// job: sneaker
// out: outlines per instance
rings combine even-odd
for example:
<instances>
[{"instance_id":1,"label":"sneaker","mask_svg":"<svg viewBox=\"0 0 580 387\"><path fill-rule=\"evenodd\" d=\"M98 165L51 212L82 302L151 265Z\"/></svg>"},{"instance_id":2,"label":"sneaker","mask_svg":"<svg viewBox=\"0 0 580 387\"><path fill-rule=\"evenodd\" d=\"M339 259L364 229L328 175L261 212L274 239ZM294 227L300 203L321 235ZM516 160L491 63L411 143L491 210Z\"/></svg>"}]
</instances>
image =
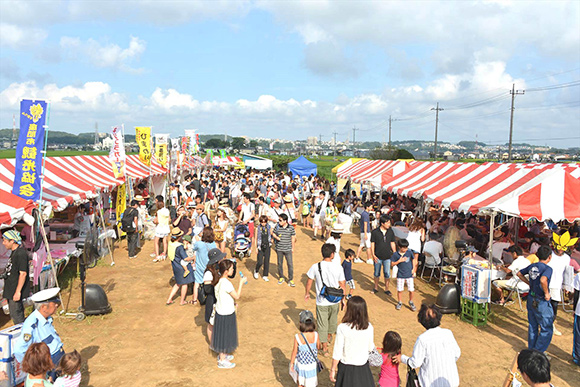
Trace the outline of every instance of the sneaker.
<instances>
[{"instance_id":1,"label":"sneaker","mask_svg":"<svg viewBox=\"0 0 580 387\"><path fill-rule=\"evenodd\" d=\"M354 261L354 263L364 263L364 262L363 260L359 258L355 258Z\"/></svg>"},{"instance_id":2,"label":"sneaker","mask_svg":"<svg viewBox=\"0 0 580 387\"><path fill-rule=\"evenodd\" d=\"M129 259L133 259L137 258L137 256L130 256Z\"/></svg>"},{"instance_id":3,"label":"sneaker","mask_svg":"<svg viewBox=\"0 0 580 387\"><path fill-rule=\"evenodd\" d=\"M234 361L234 355L232 355L228 354L227 356L226 354L226 361L231 362L233 359ZM219 361L219 355L218 353L217 357L218 363Z\"/></svg>"},{"instance_id":4,"label":"sneaker","mask_svg":"<svg viewBox=\"0 0 580 387\"><path fill-rule=\"evenodd\" d=\"M412 302L414 301L409 301L409 305L412 311L416 311L417 308L416 307L414 303Z\"/></svg>"},{"instance_id":5,"label":"sneaker","mask_svg":"<svg viewBox=\"0 0 580 387\"><path fill-rule=\"evenodd\" d=\"M367 264L374 265L374 260L372 259L368 259L366 262Z\"/></svg>"},{"instance_id":6,"label":"sneaker","mask_svg":"<svg viewBox=\"0 0 580 387\"><path fill-rule=\"evenodd\" d=\"M152 262L159 262L161 260L159 256L158 256L152 260L154 261Z\"/></svg>"},{"instance_id":7,"label":"sneaker","mask_svg":"<svg viewBox=\"0 0 580 387\"><path fill-rule=\"evenodd\" d=\"M259 278L259 274L256 272L255 271L253 275L255 279L258 279Z\"/></svg>"},{"instance_id":8,"label":"sneaker","mask_svg":"<svg viewBox=\"0 0 580 387\"><path fill-rule=\"evenodd\" d=\"M235 367L235 363L231 363L231 362L226 360L224 361L218 361L218 368L225 369L231 369Z\"/></svg>"},{"instance_id":9,"label":"sneaker","mask_svg":"<svg viewBox=\"0 0 580 387\"><path fill-rule=\"evenodd\" d=\"M398 302L396 306L396 310L400 310L402 307L402 302Z\"/></svg>"},{"instance_id":10,"label":"sneaker","mask_svg":"<svg viewBox=\"0 0 580 387\"><path fill-rule=\"evenodd\" d=\"M150 256L150 257L155 258L156 256L156 254L155 253L151 253Z\"/></svg>"},{"instance_id":11,"label":"sneaker","mask_svg":"<svg viewBox=\"0 0 580 387\"><path fill-rule=\"evenodd\" d=\"M284 283L285 282L284 278L280 278L278 282L278 285L280 285Z\"/></svg>"},{"instance_id":12,"label":"sneaker","mask_svg":"<svg viewBox=\"0 0 580 387\"><path fill-rule=\"evenodd\" d=\"M265 282L269 282L269 280L268 276L264 276L263 279Z\"/></svg>"},{"instance_id":13,"label":"sneaker","mask_svg":"<svg viewBox=\"0 0 580 387\"><path fill-rule=\"evenodd\" d=\"M289 286L291 287L295 287L295 284L293 280L290 280L288 283Z\"/></svg>"},{"instance_id":14,"label":"sneaker","mask_svg":"<svg viewBox=\"0 0 580 387\"><path fill-rule=\"evenodd\" d=\"M562 334L554 325L553 327L553 334L557 336L562 336Z\"/></svg>"}]
</instances>

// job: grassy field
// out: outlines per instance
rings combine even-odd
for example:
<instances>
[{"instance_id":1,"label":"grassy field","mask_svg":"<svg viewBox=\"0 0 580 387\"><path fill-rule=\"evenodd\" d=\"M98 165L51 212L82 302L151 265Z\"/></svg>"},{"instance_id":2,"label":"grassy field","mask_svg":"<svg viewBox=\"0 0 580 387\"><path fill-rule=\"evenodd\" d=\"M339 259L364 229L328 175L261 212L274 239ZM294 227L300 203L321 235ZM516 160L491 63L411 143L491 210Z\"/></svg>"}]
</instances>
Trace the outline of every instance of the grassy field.
<instances>
[{"instance_id":1,"label":"grassy field","mask_svg":"<svg viewBox=\"0 0 580 387\"><path fill-rule=\"evenodd\" d=\"M337 165L349 158L347 157L342 158L330 156L320 156L318 157L307 157L308 160L316 164L318 168L318 174L324 177L329 180L335 180L335 175L332 174L331 170Z\"/></svg>"}]
</instances>

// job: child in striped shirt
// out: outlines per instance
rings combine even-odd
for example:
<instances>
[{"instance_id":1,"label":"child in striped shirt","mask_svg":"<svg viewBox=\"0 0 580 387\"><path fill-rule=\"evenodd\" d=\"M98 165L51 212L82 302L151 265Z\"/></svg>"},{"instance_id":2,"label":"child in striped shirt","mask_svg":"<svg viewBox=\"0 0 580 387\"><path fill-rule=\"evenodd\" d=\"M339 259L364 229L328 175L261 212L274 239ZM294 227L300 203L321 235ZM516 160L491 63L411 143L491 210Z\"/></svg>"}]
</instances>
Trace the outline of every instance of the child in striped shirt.
<instances>
[{"instance_id":1,"label":"child in striped shirt","mask_svg":"<svg viewBox=\"0 0 580 387\"><path fill-rule=\"evenodd\" d=\"M79 387L81 380L81 374L80 370L81 366L81 357L80 353L75 350L73 352L67 353L62 357L59 363L58 369L60 372L61 376L54 382L53 387Z\"/></svg>"}]
</instances>

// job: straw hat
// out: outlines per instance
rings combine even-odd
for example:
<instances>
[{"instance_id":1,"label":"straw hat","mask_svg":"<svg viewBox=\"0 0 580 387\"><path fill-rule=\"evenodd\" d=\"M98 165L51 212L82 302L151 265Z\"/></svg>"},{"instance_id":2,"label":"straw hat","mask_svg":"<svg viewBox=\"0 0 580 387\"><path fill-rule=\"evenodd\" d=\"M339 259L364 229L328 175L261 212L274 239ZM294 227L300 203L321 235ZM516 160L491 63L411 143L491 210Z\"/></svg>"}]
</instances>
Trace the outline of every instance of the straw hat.
<instances>
[{"instance_id":1,"label":"straw hat","mask_svg":"<svg viewBox=\"0 0 580 387\"><path fill-rule=\"evenodd\" d=\"M343 226L339 224L335 224L330 231L332 233L343 233L344 231L344 230Z\"/></svg>"},{"instance_id":2,"label":"straw hat","mask_svg":"<svg viewBox=\"0 0 580 387\"><path fill-rule=\"evenodd\" d=\"M287 202L289 203L293 201L292 195L288 194L286 194L283 199L285 201L283 202Z\"/></svg>"},{"instance_id":3,"label":"straw hat","mask_svg":"<svg viewBox=\"0 0 580 387\"><path fill-rule=\"evenodd\" d=\"M134 200L141 201L145 200L144 199L142 195L136 195L134 198Z\"/></svg>"},{"instance_id":4,"label":"straw hat","mask_svg":"<svg viewBox=\"0 0 580 387\"><path fill-rule=\"evenodd\" d=\"M184 232L180 229L177 227L176 227L171 230L171 237L179 237L184 235Z\"/></svg>"}]
</instances>

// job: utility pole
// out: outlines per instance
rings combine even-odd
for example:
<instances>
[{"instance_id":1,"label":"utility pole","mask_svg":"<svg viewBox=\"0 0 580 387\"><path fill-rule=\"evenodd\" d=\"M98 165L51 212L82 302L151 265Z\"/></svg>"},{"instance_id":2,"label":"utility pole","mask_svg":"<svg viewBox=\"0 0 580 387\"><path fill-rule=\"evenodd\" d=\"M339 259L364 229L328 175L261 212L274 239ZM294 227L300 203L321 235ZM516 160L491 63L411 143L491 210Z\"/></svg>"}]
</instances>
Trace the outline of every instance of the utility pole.
<instances>
[{"instance_id":1,"label":"utility pole","mask_svg":"<svg viewBox=\"0 0 580 387\"><path fill-rule=\"evenodd\" d=\"M334 137L333 146L333 157L336 157L336 138L337 132L333 132Z\"/></svg>"},{"instance_id":2,"label":"utility pole","mask_svg":"<svg viewBox=\"0 0 580 387\"><path fill-rule=\"evenodd\" d=\"M94 145L94 149L96 150L99 143L98 125L97 121L96 123L95 121L95 134Z\"/></svg>"},{"instance_id":3,"label":"utility pole","mask_svg":"<svg viewBox=\"0 0 580 387\"><path fill-rule=\"evenodd\" d=\"M519 91L521 90L515 90L515 82L512 86L512 90L510 91L511 97L512 95L511 104L510 129L509 136L508 157L508 162L512 162L512 147L513 127L513 122L514 110L515 110L514 106L515 96L518 95L523 95L525 92L525 90Z\"/></svg>"},{"instance_id":4,"label":"utility pole","mask_svg":"<svg viewBox=\"0 0 580 387\"><path fill-rule=\"evenodd\" d=\"M15 114L13 114L13 129L11 142L11 146L15 148L16 146L16 129Z\"/></svg>"},{"instance_id":5,"label":"utility pole","mask_svg":"<svg viewBox=\"0 0 580 387\"><path fill-rule=\"evenodd\" d=\"M436 107L437 108L431 108L431 110L435 110L436 112L436 120L435 133L434 152L434 160L437 160L437 145L438 125L438 115L439 111L445 110L443 108L439 108L439 106L438 101Z\"/></svg>"}]
</instances>

